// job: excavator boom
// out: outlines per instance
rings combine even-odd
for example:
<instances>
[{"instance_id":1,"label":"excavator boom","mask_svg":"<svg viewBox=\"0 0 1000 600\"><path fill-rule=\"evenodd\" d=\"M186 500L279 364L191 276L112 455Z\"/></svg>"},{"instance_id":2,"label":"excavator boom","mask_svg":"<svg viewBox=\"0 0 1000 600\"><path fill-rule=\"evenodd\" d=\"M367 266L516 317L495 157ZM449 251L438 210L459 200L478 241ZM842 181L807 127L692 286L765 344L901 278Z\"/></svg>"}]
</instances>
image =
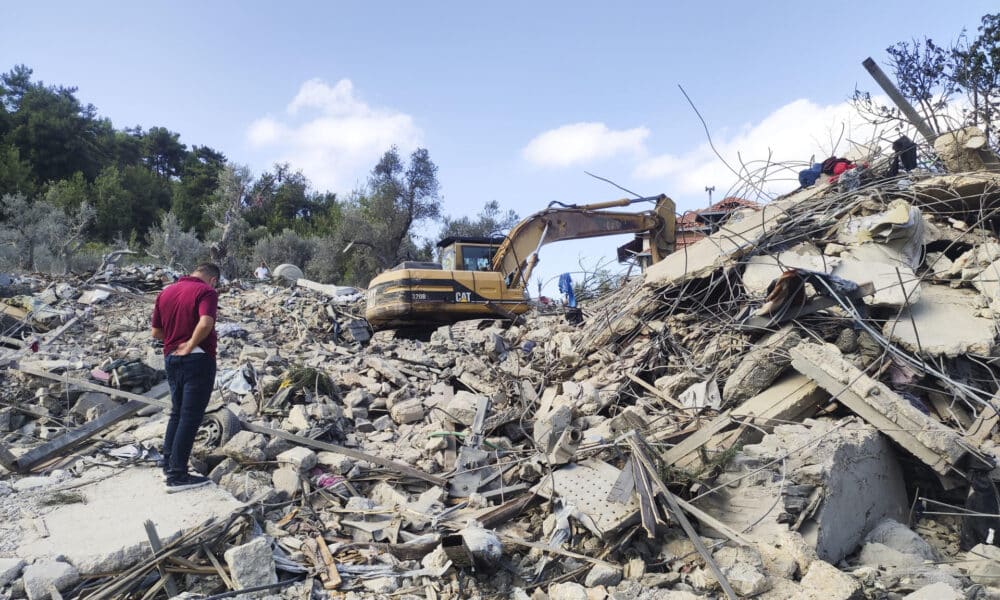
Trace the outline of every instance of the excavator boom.
<instances>
[{"instance_id":1,"label":"excavator boom","mask_svg":"<svg viewBox=\"0 0 1000 600\"><path fill-rule=\"evenodd\" d=\"M531 272L538 261L538 250L545 244L563 240L582 239L621 234L650 232L650 242L651 262L657 262L673 251L675 220L675 203L665 195L631 200L627 199L596 204L562 206L541 211L518 223L506 237L493 259L492 270L500 273L508 287L524 286L530 278ZM637 202L657 202L654 210L639 213L617 212L601 210L605 208L626 206Z\"/></svg>"}]
</instances>

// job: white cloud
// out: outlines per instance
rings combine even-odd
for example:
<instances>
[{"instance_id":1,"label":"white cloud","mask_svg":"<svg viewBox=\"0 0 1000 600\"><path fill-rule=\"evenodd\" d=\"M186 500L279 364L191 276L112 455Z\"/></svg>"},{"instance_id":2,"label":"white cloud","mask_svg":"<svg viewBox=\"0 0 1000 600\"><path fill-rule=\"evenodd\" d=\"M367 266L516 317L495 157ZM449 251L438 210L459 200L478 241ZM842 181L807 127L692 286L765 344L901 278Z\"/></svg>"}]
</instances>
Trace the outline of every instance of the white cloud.
<instances>
[{"instance_id":1,"label":"white cloud","mask_svg":"<svg viewBox=\"0 0 1000 600\"><path fill-rule=\"evenodd\" d=\"M564 167L612 157L621 154L641 155L644 151L644 142L651 132L647 128L641 127L625 130L611 130L604 123L590 122L565 125L542 133L531 140L522 151L524 158L535 165L549 167Z\"/></svg>"},{"instance_id":2,"label":"white cloud","mask_svg":"<svg viewBox=\"0 0 1000 600\"><path fill-rule=\"evenodd\" d=\"M766 194L779 194L798 188L797 173L806 166L811 157L818 162L831 155L845 156L859 150L858 146L870 144L880 132L888 141L897 136L893 130L880 130L865 121L848 102L824 106L805 99L798 99L778 108L758 123L747 124L732 132L713 133L714 146L730 166L759 186L761 176L766 172L769 181L761 187ZM716 186L715 198L719 199L728 193L756 198L754 190L723 163L706 141L689 151L679 154L653 155L638 162L633 172L635 178L661 181L665 191L679 201L686 196L705 200L705 186Z\"/></svg>"},{"instance_id":3,"label":"white cloud","mask_svg":"<svg viewBox=\"0 0 1000 600\"><path fill-rule=\"evenodd\" d=\"M301 169L317 188L345 192L365 178L366 174L382 154L392 145L398 146L401 152L408 152L420 145L423 135L410 115L393 109L371 107L358 96L351 81L345 78L331 86L318 78L304 82L286 109L287 116L282 119L269 116L258 119L247 128L247 140L252 146L273 153L273 161L288 161L294 168Z\"/></svg>"}]
</instances>

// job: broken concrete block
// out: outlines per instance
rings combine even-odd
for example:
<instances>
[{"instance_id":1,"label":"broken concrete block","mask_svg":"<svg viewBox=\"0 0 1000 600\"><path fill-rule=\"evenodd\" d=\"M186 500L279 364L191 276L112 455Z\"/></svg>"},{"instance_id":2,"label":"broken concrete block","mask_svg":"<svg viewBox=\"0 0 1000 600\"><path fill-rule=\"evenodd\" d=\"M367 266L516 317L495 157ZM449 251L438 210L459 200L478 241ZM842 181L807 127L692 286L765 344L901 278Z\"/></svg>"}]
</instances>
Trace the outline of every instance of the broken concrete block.
<instances>
[{"instance_id":1,"label":"broken concrete block","mask_svg":"<svg viewBox=\"0 0 1000 600\"><path fill-rule=\"evenodd\" d=\"M987 136L982 130L975 126L971 126L943 133L934 140L934 150L944 163L948 171L954 173L966 171L978 171L989 170L996 167L998 160L997 156L990 149Z\"/></svg>"},{"instance_id":2,"label":"broken concrete block","mask_svg":"<svg viewBox=\"0 0 1000 600\"><path fill-rule=\"evenodd\" d=\"M801 580L801 586L807 590L811 598L826 600L860 600L862 596L862 587L860 582L853 577L840 571L832 565L822 560L817 560L812 562L808 570Z\"/></svg>"},{"instance_id":3,"label":"broken concrete block","mask_svg":"<svg viewBox=\"0 0 1000 600\"><path fill-rule=\"evenodd\" d=\"M791 361L787 351L802 342L801 337L793 326L788 325L765 337L748 352L744 356L733 372L727 379L722 394L723 400L727 403L739 403L761 393L771 385L789 365Z\"/></svg>"},{"instance_id":4,"label":"broken concrete block","mask_svg":"<svg viewBox=\"0 0 1000 600\"><path fill-rule=\"evenodd\" d=\"M756 522L765 533L778 518L770 508L783 500L782 494L786 486L799 485L812 486L820 503L810 519L805 519L800 531L821 559L836 563L855 550L866 534L884 518L902 519L908 506L901 470L886 439L853 417L850 422L836 428L832 422L807 420L804 425L779 425L758 444L745 446L719 478L720 485L743 475L743 463L748 470L761 463L773 463L775 471L752 481L741 480L737 488L724 487L702 506L730 527L742 531ZM808 453L793 453L787 459L784 473L780 469L780 458L796 448L809 447Z\"/></svg>"},{"instance_id":5,"label":"broken concrete block","mask_svg":"<svg viewBox=\"0 0 1000 600\"><path fill-rule=\"evenodd\" d=\"M925 586L903 597L903 600L963 600L967 597L964 594L943 582L939 582Z\"/></svg>"},{"instance_id":6,"label":"broken concrete block","mask_svg":"<svg viewBox=\"0 0 1000 600\"><path fill-rule=\"evenodd\" d=\"M317 464L324 466L329 467L332 472L341 475L348 473L354 467L354 461L350 458L344 455L333 452L324 451L317 453Z\"/></svg>"},{"instance_id":7,"label":"broken concrete block","mask_svg":"<svg viewBox=\"0 0 1000 600\"><path fill-rule=\"evenodd\" d=\"M291 498L299 491L301 483L300 481L301 477L299 469L286 465L277 469L272 472L272 484L277 492L284 493L286 497Z\"/></svg>"},{"instance_id":8,"label":"broken concrete block","mask_svg":"<svg viewBox=\"0 0 1000 600\"><path fill-rule=\"evenodd\" d=\"M916 533L901 523L892 519L883 519L865 537L865 543L879 543L902 553L916 556L924 560L935 561L940 559L937 552L922 538Z\"/></svg>"},{"instance_id":9,"label":"broken concrete block","mask_svg":"<svg viewBox=\"0 0 1000 600\"><path fill-rule=\"evenodd\" d=\"M239 463L231 458L226 458L222 461L209 473L208 477L217 484L221 481L222 477L237 470L239 467Z\"/></svg>"},{"instance_id":10,"label":"broken concrete block","mask_svg":"<svg viewBox=\"0 0 1000 600\"><path fill-rule=\"evenodd\" d=\"M386 380L392 383L398 387L402 387L408 384L409 381L406 375L388 361L377 356L367 355L364 360L364 365L374 370Z\"/></svg>"},{"instance_id":11,"label":"broken concrete block","mask_svg":"<svg viewBox=\"0 0 1000 600\"><path fill-rule=\"evenodd\" d=\"M879 568L883 570L894 567L911 567L923 564L924 559L918 555L901 552L882 543L868 542L864 544L857 558L857 564Z\"/></svg>"},{"instance_id":12,"label":"broken concrete block","mask_svg":"<svg viewBox=\"0 0 1000 600\"><path fill-rule=\"evenodd\" d=\"M288 425L296 431L300 431L308 429L311 425L311 423L307 407L304 405L294 405L289 411L287 419Z\"/></svg>"},{"instance_id":13,"label":"broken concrete block","mask_svg":"<svg viewBox=\"0 0 1000 600\"><path fill-rule=\"evenodd\" d=\"M241 463L245 463L262 462L266 460L265 448L267 445L267 438L262 434L244 430L237 433L221 448L221 452L225 455Z\"/></svg>"},{"instance_id":14,"label":"broken concrete block","mask_svg":"<svg viewBox=\"0 0 1000 600\"><path fill-rule=\"evenodd\" d=\"M99 304L111 296L110 292L103 290L87 290L81 294L77 301L82 304L89 305Z\"/></svg>"},{"instance_id":15,"label":"broken concrete block","mask_svg":"<svg viewBox=\"0 0 1000 600\"><path fill-rule=\"evenodd\" d=\"M994 347L997 329L993 319L979 316L981 301L980 295L968 289L953 289L947 286L922 282L920 298L902 311L898 317L887 320L883 327L883 334L909 351L920 355L954 357L967 353L989 355Z\"/></svg>"},{"instance_id":16,"label":"broken concrete block","mask_svg":"<svg viewBox=\"0 0 1000 600\"><path fill-rule=\"evenodd\" d=\"M863 297L867 305L897 307L917 301L921 293L920 280L906 263L906 259L899 253L888 247L880 244L869 243L851 248L840 257L840 262L833 270L832 275L854 282L859 285L872 284L875 291L872 295Z\"/></svg>"},{"instance_id":17,"label":"broken concrete block","mask_svg":"<svg viewBox=\"0 0 1000 600\"><path fill-rule=\"evenodd\" d=\"M941 475L948 475L956 467L966 453L965 444L958 432L923 413L882 383L870 377L845 359L834 345L804 343L791 350L793 368L812 379L856 414L882 432Z\"/></svg>"},{"instance_id":18,"label":"broken concrete block","mask_svg":"<svg viewBox=\"0 0 1000 600\"><path fill-rule=\"evenodd\" d=\"M57 561L40 561L26 567L23 574L24 585L28 600L44 600L51 597L50 585L59 591L63 591L79 582L80 576L76 568L69 563Z\"/></svg>"},{"instance_id":19,"label":"broken concrete block","mask_svg":"<svg viewBox=\"0 0 1000 600\"><path fill-rule=\"evenodd\" d=\"M398 424L404 424L417 422L423 420L425 413L422 401L415 398L396 402L390 410L390 417Z\"/></svg>"},{"instance_id":20,"label":"broken concrete block","mask_svg":"<svg viewBox=\"0 0 1000 600\"><path fill-rule=\"evenodd\" d=\"M96 417L119 405L113 401L109 395L98 392L88 391L80 395L70 412L78 418L82 420L87 418L90 410L96 409Z\"/></svg>"},{"instance_id":21,"label":"broken concrete block","mask_svg":"<svg viewBox=\"0 0 1000 600\"><path fill-rule=\"evenodd\" d=\"M742 597L754 596L768 590L772 586L764 572L763 562L759 553L751 547L730 547L726 546L715 552L713 556L734 590Z\"/></svg>"},{"instance_id":22,"label":"broken concrete block","mask_svg":"<svg viewBox=\"0 0 1000 600\"><path fill-rule=\"evenodd\" d=\"M230 569L230 574L236 590L275 583L278 581L270 540L262 536L256 538L245 544L228 549L224 554L224 558Z\"/></svg>"},{"instance_id":23,"label":"broken concrete block","mask_svg":"<svg viewBox=\"0 0 1000 600\"><path fill-rule=\"evenodd\" d=\"M588 573L585 579L585 583L586 587L604 586L608 587L617 585L622 579L622 571L621 569L605 565L595 565Z\"/></svg>"},{"instance_id":24,"label":"broken concrete block","mask_svg":"<svg viewBox=\"0 0 1000 600\"><path fill-rule=\"evenodd\" d=\"M218 485L227 491L240 501L247 502L254 500L266 502L273 501L279 493L271 485L272 479L270 474L262 471L251 470L231 473L223 476Z\"/></svg>"},{"instance_id":25,"label":"broken concrete block","mask_svg":"<svg viewBox=\"0 0 1000 600\"><path fill-rule=\"evenodd\" d=\"M308 448L300 446L296 446L277 455L277 461L282 464L287 464L299 471L307 471L313 468L317 463L317 453Z\"/></svg>"},{"instance_id":26,"label":"broken concrete block","mask_svg":"<svg viewBox=\"0 0 1000 600\"><path fill-rule=\"evenodd\" d=\"M1000 586L1000 547L984 544L979 544L966 553L966 561L958 565L974 583L995 587Z\"/></svg>"},{"instance_id":27,"label":"broken concrete block","mask_svg":"<svg viewBox=\"0 0 1000 600\"><path fill-rule=\"evenodd\" d=\"M789 217L787 211L796 202L790 199L770 203L759 209L734 212L725 226L715 233L686 247L681 251L670 254L664 259L648 268L644 276L644 284L648 287L658 288L676 284L686 280L703 277L734 259L749 253L757 247L757 243Z\"/></svg>"},{"instance_id":28,"label":"broken concrete block","mask_svg":"<svg viewBox=\"0 0 1000 600\"><path fill-rule=\"evenodd\" d=\"M555 583L550 585L547 592L550 600L589 600L587 589L582 585L572 582L565 582L563 583Z\"/></svg>"},{"instance_id":29,"label":"broken concrete block","mask_svg":"<svg viewBox=\"0 0 1000 600\"><path fill-rule=\"evenodd\" d=\"M461 390L456 392L445 408L450 417L460 424L467 426L471 426L475 418L479 403L486 400L485 396L468 392L464 390Z\"/></svg>"},{"instance_id":30,"label":"broken concrete block","mask_svg":"<svg viewBox=\"0 0 1000 600\"><path fill-rule=\"evenodd\" d=\"M0 558L0 589L2 589L21 575L22 570L26 564L25 560L18 558Z\"/></svg>"}]
</instances>

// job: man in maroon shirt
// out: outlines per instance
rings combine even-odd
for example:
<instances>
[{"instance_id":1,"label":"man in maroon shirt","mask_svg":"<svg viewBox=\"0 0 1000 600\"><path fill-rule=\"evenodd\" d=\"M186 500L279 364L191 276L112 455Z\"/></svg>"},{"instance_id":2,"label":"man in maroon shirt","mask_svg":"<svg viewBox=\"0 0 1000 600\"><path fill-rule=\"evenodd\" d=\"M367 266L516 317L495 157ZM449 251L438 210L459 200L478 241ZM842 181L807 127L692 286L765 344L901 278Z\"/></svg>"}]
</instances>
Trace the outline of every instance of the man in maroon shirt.
<instances>
[{"instance_id":1,"label":"man in maroon shirt","mask_svg":"<svg viewBox=\"0 0 1000 600\"><path fill-rule=\"evenodd\" d=\"M197 265L194 271L163 290L157 298L152 317L152 336L163 341L167 377L171 392L172 406L163 445L163 463L168 493L199 487L211 483L208 478L188 473L188 463L195 438L213 389L216 370L216 352L217 338L214 328L217 310L218 295L215 289L220 276L219 268L210 262Z\"/></svg>"}]
</instances>

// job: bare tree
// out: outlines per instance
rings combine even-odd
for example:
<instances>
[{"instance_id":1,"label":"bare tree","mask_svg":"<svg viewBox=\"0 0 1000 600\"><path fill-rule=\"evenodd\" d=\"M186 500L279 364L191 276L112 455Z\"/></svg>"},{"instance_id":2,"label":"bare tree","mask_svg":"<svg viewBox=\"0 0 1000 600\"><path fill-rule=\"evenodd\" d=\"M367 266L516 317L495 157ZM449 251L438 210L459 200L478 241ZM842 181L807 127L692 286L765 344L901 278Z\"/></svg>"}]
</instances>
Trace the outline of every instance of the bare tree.
<instances>
[{"instance_id":1,"label":"bare tree","mask_svg":"<svg viewBox=\"0 0 1000 600\"><path fill-rule=\"evenodd\" d=\"M86 241L85 234L96 216L96 210L91 204L84 202L76 210L61 214L58 223L58 235L51 240L52 244L51 249L53 253L60 258L63 264L63 274L68 274L72 269L72 263L74 257Z\"/></svg>"},{"instance_id":2,"label":"bare tree","mask_svg":"<svg viewBox=\"0 0 1000 600\"><path fill-rule=\"evenodd\" d=\"M16 248L18 252L18 266L23 269L35 271L36 251L40 248L51 246L53 240L58 239L60 232L60 224L65 216L60 209L43 200L30 201L27 197L20 194L7 194L0 198L0 213L3 217L3 227L0 231L0 239L4 244Z\"/></svg>"},{"instance_id":3,"label":"bare tree","mask_svg":"<svg viewBox=\"0 0 1000 600\"><path fill-rule=\"evenodd\" d=\"M225 276L233 276L237 270L236 262L231 255L231 251L235 245L240 232L246 229L246 225L241 215L241 211L246 204L248 192L253 179L249 168L243 165L227 164L219 176L219 184L216 194L216 199L207 212L216 227L210 237L214 238L209 247L212 262L219 266Z\"/></svg>"}]
</instances>

